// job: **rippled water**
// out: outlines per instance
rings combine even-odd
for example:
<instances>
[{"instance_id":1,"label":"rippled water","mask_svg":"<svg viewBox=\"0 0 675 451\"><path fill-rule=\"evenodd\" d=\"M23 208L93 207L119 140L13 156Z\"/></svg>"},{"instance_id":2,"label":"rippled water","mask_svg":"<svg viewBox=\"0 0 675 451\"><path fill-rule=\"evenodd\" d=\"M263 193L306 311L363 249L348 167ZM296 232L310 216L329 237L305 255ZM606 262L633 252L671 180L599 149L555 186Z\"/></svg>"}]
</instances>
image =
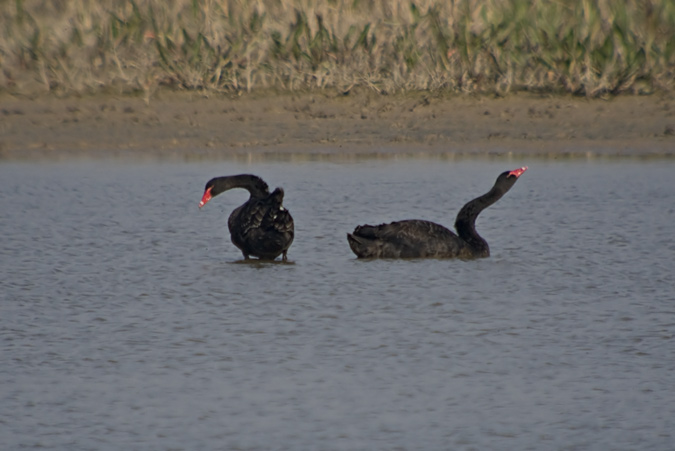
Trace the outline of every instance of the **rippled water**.
<instances>
[{"instance_id":1,"label":"rippled water","mask_svg":"<svg viewBox=\"0 0 675 451\"><path fill-rule=\"evenodd\" d=\"M673 280L675 248L675 164L671 161L512 161L369 160L357 162L169 163L84 162L0 164L1 307L0 428L2 449L129 449L364 450L519 449L671 450L675 441L675 295ZM478 218L478 229L491 245L492 258L466 262L449 260L359 261L351 254L344 235L358 224L419 217L451 225L462 203L489 189L499 172L525 164L531 167L507 195ZM212 176L252 171L286 190L286 206L296 219L296 239L288 254L292 263L242 263L226 232L226 216L247 197L245 192L227 192L198 211L204 183Z\"/></svg>"}]
</instances>

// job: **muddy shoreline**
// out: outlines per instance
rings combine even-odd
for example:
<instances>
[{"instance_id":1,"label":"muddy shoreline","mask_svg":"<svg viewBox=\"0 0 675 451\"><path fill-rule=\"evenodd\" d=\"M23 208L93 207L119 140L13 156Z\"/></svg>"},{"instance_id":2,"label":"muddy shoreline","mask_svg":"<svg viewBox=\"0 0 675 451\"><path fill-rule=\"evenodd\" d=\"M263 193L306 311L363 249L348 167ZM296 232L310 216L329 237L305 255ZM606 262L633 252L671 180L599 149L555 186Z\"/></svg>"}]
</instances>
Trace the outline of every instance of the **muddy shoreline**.
<instances>
[{"instance_id":1,"label":"muddy shoreline","mask_svg":"<svg viewBox=\"0 0 675 451\"><path fill-rule=\"evenodd\" d=\"M181 159L299 157L353 158L376 156L449 156L492 157L508 155L552 158L571 157L641 157L670 158L675 156L675 95L627 96L605 100L560 96L521 94L503 98L464 96L441 96L422 93L388 96L364 91L350 93L254 94L235 96L206 96L198 93L162 92L148 101L138 97L106 95L60 98L51 96L23 97L0 95L0 160L24 160L85 158L164 158Z\"/></svg>"}]
</instances>

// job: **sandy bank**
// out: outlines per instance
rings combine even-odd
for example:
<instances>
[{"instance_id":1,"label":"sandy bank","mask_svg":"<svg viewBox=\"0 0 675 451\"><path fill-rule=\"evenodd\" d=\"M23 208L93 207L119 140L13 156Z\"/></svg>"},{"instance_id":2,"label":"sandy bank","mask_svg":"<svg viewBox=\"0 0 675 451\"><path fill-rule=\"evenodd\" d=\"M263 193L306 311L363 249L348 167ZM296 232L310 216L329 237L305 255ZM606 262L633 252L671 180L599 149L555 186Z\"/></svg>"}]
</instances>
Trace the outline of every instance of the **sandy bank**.
<instances>
[{"instance_id":1,"label":"sandy bank","mask_svg":"<svg viewBox=\"0 0 675 451\"><path fill-rule=\"evenodd\" d=\"M507 154L550 157L573 156L675 157L675 99L671 96L628 96L605 100L523 94L500 98L471 97L467 96L441 97L424 94L385 96L371 92L270 95L260 93L235 97L206 97L197 93L162 92L146 103L142 98L106 96L60 99L52 97L20 98L4 95L0 99L0 158L5 160L79 157L206 158L300 154L353 156L384 154L438 155L500 155Z\"/></svg>"}]
</instances>

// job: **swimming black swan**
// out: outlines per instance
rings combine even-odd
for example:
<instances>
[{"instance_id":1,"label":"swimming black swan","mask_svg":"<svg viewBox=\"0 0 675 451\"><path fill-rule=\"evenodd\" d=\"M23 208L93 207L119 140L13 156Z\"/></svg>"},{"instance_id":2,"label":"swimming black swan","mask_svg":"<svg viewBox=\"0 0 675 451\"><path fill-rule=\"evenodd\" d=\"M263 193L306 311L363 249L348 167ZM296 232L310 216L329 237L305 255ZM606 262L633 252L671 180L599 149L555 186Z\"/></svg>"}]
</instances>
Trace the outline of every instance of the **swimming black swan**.
<instances>
[{"instance_id":1,"label":"swimming black swan","mask_svg":"<svg viewBox=\"0 0 675 451\"><path fill-rule=\"evenodd\" d=\"M465 204L456 217L455 226L458 235L438 224L422 220L406 220L373 226L369 225L357 226L352 234L347 234L349 245L358 258L458 258L467 259L488 257L490 254L488 244L475 230L475 220L481 212L501 198L516 182L521 175L526 171L527 167L517 169L500 174L491 190L487 193Z\"/></svg>"},{"instance_id":2,"label":"swimming black swan","mask_svg":"<svg viewBox=\"0 0 675 451\"><path fill-rule=\"evenodd\" d=\"M287 252L294 238L294 222L292 216L282 205L284 194L283 188L277 188L270 194L267 184L260 178L254 175L246 174L212 178L206 184L204 193L199 205L200 209L216 195L234 188L242 188L249 191L250 197L248 201L235 209L229 217L228 224L232 243L241 250L245 259L249 259L249 255L268 260L273 260L281 254L283 261L287 261Z\"/></svg>"}]
</instances>

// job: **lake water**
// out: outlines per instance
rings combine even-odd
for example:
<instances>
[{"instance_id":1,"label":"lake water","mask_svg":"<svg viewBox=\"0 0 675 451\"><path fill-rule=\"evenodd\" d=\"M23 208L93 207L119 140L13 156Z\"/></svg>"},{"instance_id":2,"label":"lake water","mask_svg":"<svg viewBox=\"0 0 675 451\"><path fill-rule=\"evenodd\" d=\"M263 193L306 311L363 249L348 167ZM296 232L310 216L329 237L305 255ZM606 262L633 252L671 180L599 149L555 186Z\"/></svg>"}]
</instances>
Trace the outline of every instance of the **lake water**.
<instances>
[{"instance_id":1,"label":"lake water","mask_svg":"<svg viewBox=\"0 0 675 451\"><path fill-rule=\"evenodd\" d=\"M675 444L675 163L671 161L611 161L368 159L360 161L275 161L2 163L0 169L1 302L0 449L145 450L672 450ZM419 217L452 226L457 211L467 201L489 189L500 172L527 164L530 168L507 195L478 218L477 228L491 245L492 257L481 260L360 261L350 252L345 235L357 225ZM223 193L200 211L197 206L209 177L252 172L286 191L285 205L296 218L296 239L289 253L290 263L244 263L229 239L225 218L248 197L242 190Z\"/></svg>"}]
</instances>

